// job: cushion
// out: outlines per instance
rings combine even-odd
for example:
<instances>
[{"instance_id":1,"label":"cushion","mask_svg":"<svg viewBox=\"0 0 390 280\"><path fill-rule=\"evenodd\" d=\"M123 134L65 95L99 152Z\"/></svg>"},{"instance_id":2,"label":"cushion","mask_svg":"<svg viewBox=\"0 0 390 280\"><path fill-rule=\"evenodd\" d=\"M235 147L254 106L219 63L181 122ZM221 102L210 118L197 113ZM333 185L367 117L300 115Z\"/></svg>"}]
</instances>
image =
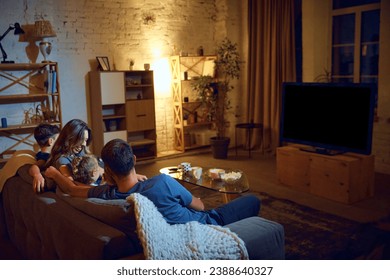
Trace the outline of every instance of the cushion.
<instances>
[{"instance_id":1,"label":"cushion","mask_svg":"<svg viewBox=\"0 0 390 280\"><path fill-rule=\"evenodd\" d=\"M136 224L133 205L127 201L122 199L110 200L105 200L97 198L83 198L73 197L62 192L60 188L56 188L57 195L62 199L78 210L103 222L123 232L132 240L134 240L134 245L140 249L141 248L136 231Z\"/></svg>"}]
</instances>

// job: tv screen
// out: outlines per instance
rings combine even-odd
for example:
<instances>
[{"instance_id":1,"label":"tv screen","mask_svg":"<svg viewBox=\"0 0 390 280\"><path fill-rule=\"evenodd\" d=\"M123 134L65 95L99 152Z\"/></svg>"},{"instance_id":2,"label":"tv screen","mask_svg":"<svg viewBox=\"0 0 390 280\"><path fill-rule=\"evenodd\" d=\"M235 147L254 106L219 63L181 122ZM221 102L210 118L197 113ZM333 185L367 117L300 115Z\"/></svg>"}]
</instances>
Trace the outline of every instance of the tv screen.
<instances>
[{"instance_id":1,"label":"tv screen","mask_svg":"<svg viewBox=\"0 0 390 280\"><path fill-rule=\"evenodd\" d=\"M362 83L358 84L350 83L283 83L280 137L281 143L285 142L303 144L312 147L314 151L327 154L350 152L365 154L371 154L373 121L375 102L375 91L376 87L372 84Z\"/></svg>"}]
</instances>

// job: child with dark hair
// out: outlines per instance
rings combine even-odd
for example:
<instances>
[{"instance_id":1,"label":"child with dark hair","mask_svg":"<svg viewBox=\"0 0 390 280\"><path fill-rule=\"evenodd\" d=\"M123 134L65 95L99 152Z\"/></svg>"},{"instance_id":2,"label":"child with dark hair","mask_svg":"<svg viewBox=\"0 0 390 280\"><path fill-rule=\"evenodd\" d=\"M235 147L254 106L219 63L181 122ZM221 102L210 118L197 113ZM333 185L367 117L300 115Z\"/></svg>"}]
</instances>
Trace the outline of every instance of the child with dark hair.
<instances>
[{"instance_id":1,"label":"child with dark hair","mask_svg":"<svg viewBox=\"0 0 390 280\"><path fill-rule=\"evenodd\" d=\"M0 192L6 180L15 175L18 169L24 165L28 164L33 166L29 170L30 175L35 174L40 174L40 170L45 164L50 155L51 150L57 138L60 131L59 126L43 123L37 126L34 130L34 137L36 141L40 148L40 152L36 153L34 151L26 150L22 150L16 151L0 171ZM42 175L41 177L37 176L35 180L43 180Z\"/></svg>"},{"instance_id":2,"label":"child with dark hair","mask_svg":"<svg viewBox=\"0 0 390 280\"><path fill-rule=\"evenodd\" d=\"M60 128L58 126L45 123L42 123L37 126L34 130L34 137L36 141L40 148L40 150L36 155L37 165L40 167L44 166L44 165L48 159L49 159L51 150L60 132Z\"/></svg>"}]
</instances>

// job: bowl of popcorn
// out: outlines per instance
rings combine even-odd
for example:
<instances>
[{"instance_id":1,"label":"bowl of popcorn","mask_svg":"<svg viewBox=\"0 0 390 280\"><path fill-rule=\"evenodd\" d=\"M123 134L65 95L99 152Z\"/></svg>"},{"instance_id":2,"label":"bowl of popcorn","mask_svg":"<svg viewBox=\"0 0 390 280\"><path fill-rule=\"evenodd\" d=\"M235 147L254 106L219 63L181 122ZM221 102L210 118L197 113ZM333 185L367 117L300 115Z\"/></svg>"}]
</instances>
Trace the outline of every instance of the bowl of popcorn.
<instances>
[{"instance_id":1,"label":"bowl of popcorn","mask_svg":"<svg viewBox=\"0 0 390 280\"><path fill-rule=\"evenodd\" d=\"M238 170L233 170L235 171L225 172L225 173L221 175L221 179L225 182L229 184L231 184L237 182L242 176L242 171Z\"/></svg>"}]
</instances>

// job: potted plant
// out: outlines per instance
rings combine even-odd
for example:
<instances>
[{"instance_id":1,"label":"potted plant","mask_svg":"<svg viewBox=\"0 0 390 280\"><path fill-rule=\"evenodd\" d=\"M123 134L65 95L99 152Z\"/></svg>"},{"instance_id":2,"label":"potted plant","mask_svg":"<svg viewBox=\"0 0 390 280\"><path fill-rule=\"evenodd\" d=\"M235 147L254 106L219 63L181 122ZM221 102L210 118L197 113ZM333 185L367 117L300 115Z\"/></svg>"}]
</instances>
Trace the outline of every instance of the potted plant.
<instances>
[{"instance_id":1,"label":"potted plant","mask_svg":"<svg viewBox=\"0 0 390 280\"><path fill-rule=\"evenodd\" d=\"M193 80L192 84L192 88L197 91L201 100L206 103L209 109L211 118L215 126L217 136L210 139L211 147L215 158L227 158L228 149L230 142L230 138L226 136L226 128L228 127L229 123L227 116L227 112L231 107L229 95L233 88L231 84L232 80L240 78L240 65L241 63L239 54L237 44L233 43L226 37L217 47L216 50L217 58L215 62L215 67L217 78L215 79L210 76L201 76Z\"/></svg>"}]
</instances>

